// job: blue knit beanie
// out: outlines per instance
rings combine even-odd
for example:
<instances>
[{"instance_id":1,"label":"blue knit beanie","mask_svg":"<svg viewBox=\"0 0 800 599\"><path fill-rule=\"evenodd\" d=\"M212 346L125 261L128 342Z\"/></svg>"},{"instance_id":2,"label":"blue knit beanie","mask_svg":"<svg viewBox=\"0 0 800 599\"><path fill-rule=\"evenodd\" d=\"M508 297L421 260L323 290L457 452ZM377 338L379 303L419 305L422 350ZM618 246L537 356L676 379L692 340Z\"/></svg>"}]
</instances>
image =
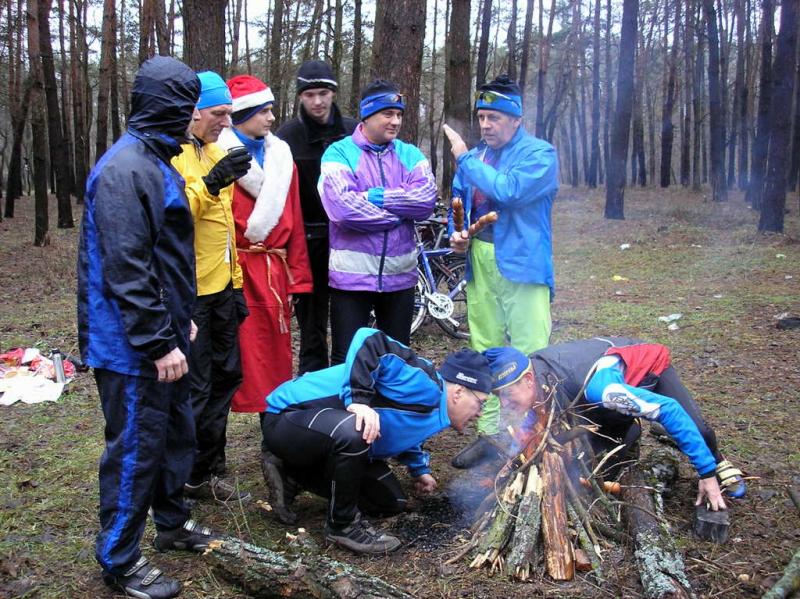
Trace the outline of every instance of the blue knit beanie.
<instances>
[{"instance_id":1,"label":"blue knit beanie","mask_svg":"<svg viewBox=\"0 0 800 599\"><path fill-rule=\"evenodd\" d=\"M492 379L487 358L479 352L464 348L447 356L439 369L439 373L446 381L458 384L474 390L486 393L492 392Z\"/></svg>"},{"instance_id":2,"label":"blue knit beanie","mask_svg":"<svg viewBox=\"0 0 800 599\"><path fill-rule=\"evenodd\" d=\"M398 109L404 112L405 104L397 86L388 81L378 79L371 83L362 91L360 105L360 117L362 121L374 114L383 110L392 109Z\"/></svg>"},{"instance_id":3,"label":"blue knit beanie","mask_svg":"<svg viewBox=\"0 0 800 599\"><path fill-rule=\"evenodd\" d=\"M494 80L481 86L478 92L475 104L475 110L482 109L495 110L518 118L522 116L522 94L519 85L507 75L504 74L499 76Z\"/></svg>"},{"instance_id":4,"label":"blue knit beanie","mask_svg":"<svg viewBox=\"0 0 800 599\"><path fill-rule=\"evenodd\" d=\"M232 105L232 97L228 87L220 75L211 71L205 71L197 74L201 84L201 90L200 97L197 104L197 109L202 109L220 105Z\"/></svg>"}]
</instances>

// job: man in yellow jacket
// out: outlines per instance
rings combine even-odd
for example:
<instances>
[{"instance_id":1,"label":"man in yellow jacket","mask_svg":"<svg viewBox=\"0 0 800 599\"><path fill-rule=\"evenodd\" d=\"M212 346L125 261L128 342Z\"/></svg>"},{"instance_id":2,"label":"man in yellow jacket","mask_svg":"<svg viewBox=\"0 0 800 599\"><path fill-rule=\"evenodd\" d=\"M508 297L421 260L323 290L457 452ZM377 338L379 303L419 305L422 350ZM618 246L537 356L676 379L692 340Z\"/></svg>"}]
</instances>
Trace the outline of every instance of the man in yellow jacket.
<instances>
[{"instance_id":1,"label":"man in yellow jacket","mask_svg":"<svg viewBox=\"0 0 800 599\"><path fill-rule=\"evenodd\" d=\"M182 146L183 152L171 160L172 164L185 180L185 191L194 220L197 292L192 318L199 330L189 355L189 371L196 436L196 443L193 470L184 491L186 495L198 499L247 500L250 496L220 478L225 469L226 429L231 400L242 379L241 362L238 339L238 326L249 315L242 291L242 274L237 258L233 215L231 210L232 194L231 183L248 171L250 160L246 151L226 153L215 143L223 128L230 125L232 98L225 83L219 75L209 71L198 73L201 84L201 93L189 130L192 140Z\"/></svg>"}]
</instances>

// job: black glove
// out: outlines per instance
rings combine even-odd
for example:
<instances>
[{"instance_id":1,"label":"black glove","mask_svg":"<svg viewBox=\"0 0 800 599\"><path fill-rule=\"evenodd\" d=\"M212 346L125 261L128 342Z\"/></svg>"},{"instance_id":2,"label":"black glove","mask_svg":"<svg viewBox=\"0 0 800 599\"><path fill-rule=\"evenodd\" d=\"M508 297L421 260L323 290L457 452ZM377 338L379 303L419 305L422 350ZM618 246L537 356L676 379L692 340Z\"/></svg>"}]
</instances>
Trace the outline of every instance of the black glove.
<instances>
[{"instance_id":1,"label":"black glove","mask_svg":"<svg viewBox=\"0 0 800 599\"><path fill-rule=\"evenodd\" d=\"M237 318L240 325L249 315L249 311L245 297L242 289L234 289L233 292Z\"/></svg>"},{"instance_id":2,"label":"black glove","mask_svg":"<svg viewBox=\"0 0 800 599\"><path fill-rule=\"evenodd\" d=\"M250 169L251 158L245 147L238 147L231 150L227 155L217 162L208 174L202 178L209 193L215 196L219 194L220 190L230 185L237 179L244 175Z\"/></svg>"}]
</instances>

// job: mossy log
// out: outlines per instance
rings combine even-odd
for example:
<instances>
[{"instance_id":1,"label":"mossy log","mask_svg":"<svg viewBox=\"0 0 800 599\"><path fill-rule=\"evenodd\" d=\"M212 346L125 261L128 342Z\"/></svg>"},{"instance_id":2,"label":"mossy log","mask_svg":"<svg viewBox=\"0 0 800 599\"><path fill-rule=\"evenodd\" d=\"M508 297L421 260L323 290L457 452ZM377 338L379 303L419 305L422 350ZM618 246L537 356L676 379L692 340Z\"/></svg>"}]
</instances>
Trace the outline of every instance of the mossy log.
<instances>
[{"instance_id":1,"label":"mossy log","mask_svg":"<svg viewBox=\"0 0 800 599\"><path fill-rule=\"evenodd\" d=\"M215 571L223 578L241 588L247 596L259 599L282 599L286 598L309 599L375 599L382 598L413 599L411 595L401 589L348 564L321 555L305 554L293 555L264 548L227 537L205 555L212 563Z\"/></svg>"},{"instance_id":2,"label":"mossy log","mask_svg":"<svg viewBox=\"0 0 800 599\"><path fill-rule=\"evenodd\" d=\"M640 468L636 464L628 470L623 479L622 497L625 503L624 511L630 533L635 545L635 556L646 599L687 599L694 596L686 574L682 557L675 547L669 534L660 519L660 501L656 502L651 491L646 486L644 477Z\"/></svg>"},{"instance_id":3,"label":"mossy log","mask_svg":"<svg viewBox=\"0 0 800 599\"><path fill-rule=\"evenodd\" d=\"M800 590L800 549L794 555L792 559L785 569L783 575L767 593L763 595L762 599L787 599Z\"/></svg>"}]
</instances>

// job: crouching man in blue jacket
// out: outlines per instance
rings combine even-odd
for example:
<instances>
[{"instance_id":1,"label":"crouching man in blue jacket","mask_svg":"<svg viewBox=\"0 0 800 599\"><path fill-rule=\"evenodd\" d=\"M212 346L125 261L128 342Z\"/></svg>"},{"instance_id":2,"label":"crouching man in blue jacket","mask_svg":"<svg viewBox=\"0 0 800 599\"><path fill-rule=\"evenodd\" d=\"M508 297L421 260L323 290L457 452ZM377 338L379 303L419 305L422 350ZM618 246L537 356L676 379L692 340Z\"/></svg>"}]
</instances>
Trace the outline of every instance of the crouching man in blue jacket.
<instances>
[{"instance_id":1,"label":"crouching man in blue jacket","mask_svg":"<svg viewBox=\"0 0 800 599\"><path fill-rule=\"evenodd\" d=\"M361 515L361 510L374 514L392 514L404 510L406 497L386 460L393 457L406 466L418 493L430 493L437 485L429 466L430 455L421 448L424 441L448 427L460 432L478 416L491 387L491 375L486 357L466 348L449 355L437 372L431 362L418 356L409 348L378 330L361 327L353 338L344 364L306 374L300 378L282 385L267 397L267 408L263 422L263 444L262 466L270 491L270 500L276 513L284 522L291 523L297 518L288 508L299 486L329 498L325 539L355 552L373 554L393 551L401 545L398 538L374 530Z\"/></svg>"}]
</instances>

